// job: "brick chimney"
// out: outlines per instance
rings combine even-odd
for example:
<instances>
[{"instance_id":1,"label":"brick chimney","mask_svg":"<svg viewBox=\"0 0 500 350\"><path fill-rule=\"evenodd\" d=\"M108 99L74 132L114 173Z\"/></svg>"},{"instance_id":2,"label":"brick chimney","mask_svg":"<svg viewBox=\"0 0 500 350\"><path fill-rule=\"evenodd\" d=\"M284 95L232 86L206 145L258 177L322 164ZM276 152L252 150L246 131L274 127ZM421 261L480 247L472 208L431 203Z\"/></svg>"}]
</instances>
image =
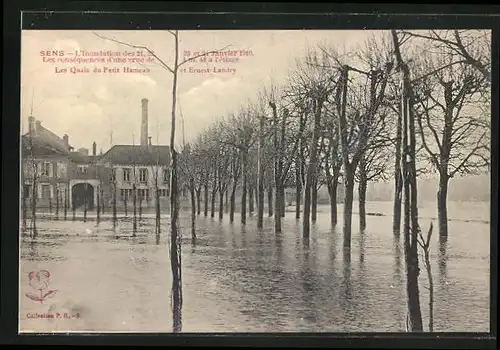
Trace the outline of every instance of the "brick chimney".
<instances>
[{"instance_id":1,"label":"brick chimney","mask_svg":"<svg viewBox=\"0 0 500 350\"><path fill-rule=\"evenodd\" d=\"M66 147L69 148L69 136L66 134L64 134L63 137L63 141Z\"/></svg>"},{"instance_id":2,"label":"brick chimney","mask_svg":"<svg viewBox=\"0 0 500 350\"><path fill-rule=\"evenodd\" d=\"M96 151L97 153L96 146L96 142L93 142L92 151L92 155L95 156L96 156Z\"/></svg>"},{"instance_id":3,"label":"brick chimney","mask_svg":"<svg viewBox=\"0 0 500 350\"><path fill-rule=\"evenodd\" d=\"M141 131L140 145L143 146L147 146L148 144L148 99L144 98L141 101L142 112Z\"/></svg>"},{"instance_id":4,"label":"brick chimney","mask_svg":"<svg viewBox=\"0 0 500 350\"><path fill-rule=\"evenodd\" d=\"M152 144L152 140L151 142L152 138L151 136L148 137L149 145L150 147Z\"/></svg>"}]
</instances>

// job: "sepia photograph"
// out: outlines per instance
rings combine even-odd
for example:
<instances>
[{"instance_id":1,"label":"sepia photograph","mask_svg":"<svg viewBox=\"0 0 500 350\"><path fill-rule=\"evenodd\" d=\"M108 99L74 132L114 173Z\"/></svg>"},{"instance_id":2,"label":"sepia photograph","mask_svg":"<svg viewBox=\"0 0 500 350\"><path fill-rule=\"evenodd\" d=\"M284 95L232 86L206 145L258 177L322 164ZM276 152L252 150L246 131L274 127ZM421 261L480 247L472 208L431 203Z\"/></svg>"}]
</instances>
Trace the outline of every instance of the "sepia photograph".
<instances>
[{"instance_id":1,"label":"sepia photograph","mask_svg":"<svg viewBox=\"0 0 500 350\"><path fill-rule=\"evenodd\" d=\"M19 265L19 333L100 333L327 332L342 333L375 332L490 332L491 30L461 29L411 30L23 30L21 36L21 93Z\"/></svg>"}]
</instances>

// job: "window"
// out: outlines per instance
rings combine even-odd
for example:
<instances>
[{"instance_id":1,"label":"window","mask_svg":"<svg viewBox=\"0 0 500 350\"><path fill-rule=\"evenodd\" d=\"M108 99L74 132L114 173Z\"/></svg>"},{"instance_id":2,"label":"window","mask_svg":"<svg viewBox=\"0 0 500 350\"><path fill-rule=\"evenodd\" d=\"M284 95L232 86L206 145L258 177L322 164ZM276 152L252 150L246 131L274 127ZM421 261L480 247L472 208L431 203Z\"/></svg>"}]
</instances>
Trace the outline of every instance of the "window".
<instances>
[{"instance_id":1,"label":"window","mask_svg":"<svg viewBox=\"0 0 500 350\"><path fill-rule=\"evenodd\" d=\"M47 199L51 198L51 187L52 186L43 184L41 185L42 193L42 199Z\"/></svg>"},{"instance_id":2,"label":"window","mask_svg":"<svg viewBox=\"0 0 500 350\"><path fill-rule=\"evenodd\" d=\"M146 200L149 196L149 189L140 189L139 188L138 193L139 198L143 199L146 198Z\"/></svg>"},{"instance_id":3,"label":"window","mask_svg":"<svg viewBox=\"0 0 500 350\"><path fill-rule=\"evenodd\" d=\"M50 176L50 165L52 165L48 162L43 162L42 164L41 175L44 176Z\"/></svg>"},{"instance_id":4,"label":"window","mask_svg":"<svg viewBox=\"0 0 500 350\"><path fill-rule=\"evenodd\" d=\"M111 169L110 175L109 177L110 181L114 183L116 180L116 173L115 169Z\"/></svg>"},{"instance_id":5,"label":"window","mask_svg":"<svg viewBox=\"0 0 500 350\"><path fill-rule=\"evenodd\" d=\"M24 185L24 198L31 198L32 190L32 185Z\"/></svg>"},{"instance_id":6,"label":"window","mask_svg":"<svg viewBox=\"0 0 500 350\"><path fill-rule=\"evenodd\" d=\"M81 175L87 174L88 170L88 166L86 165L79 165L78 168L78 173Z\"/></svg>"},{"instance_id":7,"label":"window","mask_svg":"<svg viewBox=\"0 0 500 350\"><path fill-rule=\"evenodd\" d=\"M121 189L120 192L120 196L122 200L128 200L129 198L133 198L133 190L131 189Z\"/></svg>"},{"instance_id":8,"label":"window","mask_svg":"<svg viewBox=\"0 0 500 350\"><path fill-rule=\"evenodd\" d=\"M163 170L163 182L165 183L169 183L169 175L170 175L168 170L169 169L165 168Z\"/></svg>"},{"instance_id":9,"label":"window","mask_svg":"<svg viewBox=\"0 0 500 350\"><path fill-rule=\"evenodd\" d=\"M56 169L55 173L56 173L58 178L62 178L67 176L67 164L63 163L58 163L57 162L55 170Z\"/></svg>"},{"instance_id":10,"label":"window","mask_svg":"<svg viewBox=\"0 0 500 350\"><path fill-rule=\"evenodd\" d=\"M166 189L159 189L159 192L160 196L165 197L167 193Z\"/></svg>"},{"instance_id":11,"label":"window","mask_svg":"<svg viewBox=\"0 0 500 350\"><path fill-rule=\"evenodd\" d=\"M142 182L147 182L147 172L148 174L147 170L149 169L145 168L141 168L140 170L139 168L139 181Z\"/></svg>"},{"instance_id":12,"label":"window","mask_svg":"<svg viewBox=\"0 0 500 350\"><path fill-rule=\"evenodd\" d=\"M123 179L125 182L129 182L130 180L130 169L128 169L124 168L123 171Z\"/></svg>"}]
</instances>

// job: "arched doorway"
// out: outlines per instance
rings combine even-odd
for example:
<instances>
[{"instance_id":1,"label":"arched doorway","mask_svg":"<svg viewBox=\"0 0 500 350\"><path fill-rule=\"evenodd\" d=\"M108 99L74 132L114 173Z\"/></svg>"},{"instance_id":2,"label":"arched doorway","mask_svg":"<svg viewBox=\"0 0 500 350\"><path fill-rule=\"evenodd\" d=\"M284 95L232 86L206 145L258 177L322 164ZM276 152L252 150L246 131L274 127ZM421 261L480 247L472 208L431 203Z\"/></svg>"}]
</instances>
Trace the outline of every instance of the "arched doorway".
<instances>
[{"instance_id":1,"label":"arched doorway","mask_svg":"<svg viewBox=\"0 0 500 350\"><path fill-rule=\"evenodd\" d=\"M84 207L86 202L88 211L94 209L94 188L91 184L87 183L77 183L72 188L72 202L76 208Z\"/></svg>"}]
</instances>

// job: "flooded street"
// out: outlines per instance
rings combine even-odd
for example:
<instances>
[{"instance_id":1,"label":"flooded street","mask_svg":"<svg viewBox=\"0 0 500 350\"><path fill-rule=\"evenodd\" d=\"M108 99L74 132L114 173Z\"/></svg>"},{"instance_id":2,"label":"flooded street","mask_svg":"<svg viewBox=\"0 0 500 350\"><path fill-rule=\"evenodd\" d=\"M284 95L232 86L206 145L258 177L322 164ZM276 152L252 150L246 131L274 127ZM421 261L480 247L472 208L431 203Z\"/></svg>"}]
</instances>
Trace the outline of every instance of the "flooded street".
<instances>
[{"instance_id":1,"label":"flooded street","mask_svg":"<svg viewBox=\"0 0 500 350\"><path fill-rule=\"evenodd\" d=\"M302 242L301 221L296 221L293 213L287 213L283 223L283 233L278 236L273 233L273 218L265 218L263 231L257 231L255 213L242 227L239 215L235 215L235 223L230 225L227 213L222 221L201 215L197 217L197 241L192 243L188 211L183 214L181 222L183 237L182 251L183 291L182 323L184 332L395 332L405 330L406 304L403 238L394 239L392 229L391 202L382 204L368 203L367 212L379 212L389 216L367 216L367 231L359 234L357 214L353 216L353 242L350 257L342 251L342 232L332 230L329 220L329 206L320 206L317 222L313 225L309 245ZM97 228L93 221L63 221L38 220L39 235L34 243L24 237L21 244L21 267L20 330L28 332L59 331L172 332L172 318L170 300L171 278L168 239L168 218L162 218L162 235L160 245L155 245L154 218L142 218L136 238L132 236L132 220L130 212L127 219L119 219L119 228L114 233L111 221L102 221ZM435 290L434 331L489 332L490 230L489 221L489 203L449 203L449 239L446 246L439 247L436 230L433 236L431 255ZM50 289L56 290L54 296L39 303L24 296L32 289L28 282L28 272L42 269L51 273ZM428 323L428 297L426 272L422 270L420 277L420 296L425 330ZM435 212L435 205L426 203L420 212L423 217L419 223L426 231ZM69 319L46 319L33 316L44 313L64 313L75 316ZM339 222L342 222L342 206L339 204Z\"/></svg>"}]
</instances>

